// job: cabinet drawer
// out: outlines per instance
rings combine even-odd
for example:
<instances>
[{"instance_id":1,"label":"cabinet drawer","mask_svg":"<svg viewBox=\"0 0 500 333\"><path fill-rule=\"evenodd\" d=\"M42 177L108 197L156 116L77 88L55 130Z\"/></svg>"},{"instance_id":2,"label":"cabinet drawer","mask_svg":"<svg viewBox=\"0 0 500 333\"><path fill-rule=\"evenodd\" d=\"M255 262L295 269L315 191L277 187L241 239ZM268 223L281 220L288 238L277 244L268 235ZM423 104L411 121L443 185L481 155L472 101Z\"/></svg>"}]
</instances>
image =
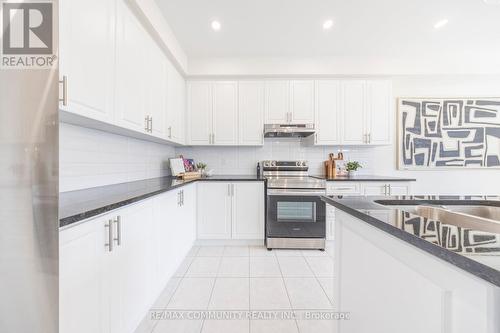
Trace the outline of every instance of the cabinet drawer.
<instances>
[{"instance_id":1,"label":"cabinet drawer","mask_svg":"<svg viewBox=\"0 0 500 333\"><path fill-rule=\"evenodd\" d=\"M331 182L327 183L327 195L360 195L361 193L361 188L359 183L353 182Z\"/></svg>"}]
</instances>

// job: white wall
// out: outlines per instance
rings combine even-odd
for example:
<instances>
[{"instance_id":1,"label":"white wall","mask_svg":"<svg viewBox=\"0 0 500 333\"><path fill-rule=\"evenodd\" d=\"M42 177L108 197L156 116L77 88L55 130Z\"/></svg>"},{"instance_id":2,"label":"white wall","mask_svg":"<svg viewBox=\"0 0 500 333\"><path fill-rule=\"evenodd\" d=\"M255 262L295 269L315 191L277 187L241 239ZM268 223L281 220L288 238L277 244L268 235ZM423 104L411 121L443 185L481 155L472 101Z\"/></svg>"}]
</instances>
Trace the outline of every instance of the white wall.
<instances>
[{"instance_id":1,"label":"white wall","mask_svg":"<svg viewBox=\"0 0 500 333\"><path fill-rule=\"evenodd\" d=\"M86 188L170 175L168 159L174 156L174 148L168 145L164 145L108 133L100 131L72 125L60 123L60 184L60 192L76 190Z\"/></svg>"},{"instance_id":2,"label":"white wall","mask_svg":"<svg viewBox=\"0 0 500 333\"><path fill-rule=\"evenodd\" d=\"M360 75L379 75L383 76L396 75L435 75L500 74L500 45L497 52L478 52L474 49L464 50L459 54L443 54L439 55L423 52L413 57L396 55L390 56L365 56L305 57L243 58L189 58L188 76L192 77L207 76L249 76L261 75L268 76L310 76L341 75L345 76Z\"/></svg>"},{"instance_id":3,"label":"white wall","mask_svg":"<svg viewBox=\"0 0 500 333\"><path fill-rule=\"evenodd\" d=\"M386 175L418 179L413 188L414 194L500 194L500 169L435 170L423 171L413 171L397 170L396 151L396 139L392 145L368 148L362 147L343 147L346 160L359 160L364 167L360 172L365 174ZM337 152L340 147L315 147L309 144L292 139L278 140L266 140L264 147L205 147L177 148L176 153L207 163L218 174L254 174L256 162L266 159L308 159L311 167L311 174L322 174L321 164L330 152ZM394 106L398 97L472 97L476 96L491 97L500 97L500 75L434 75L430 76L393 76L393 86ZM396 138L396 127L392 136Z\"/></svg>"}]
</instances>

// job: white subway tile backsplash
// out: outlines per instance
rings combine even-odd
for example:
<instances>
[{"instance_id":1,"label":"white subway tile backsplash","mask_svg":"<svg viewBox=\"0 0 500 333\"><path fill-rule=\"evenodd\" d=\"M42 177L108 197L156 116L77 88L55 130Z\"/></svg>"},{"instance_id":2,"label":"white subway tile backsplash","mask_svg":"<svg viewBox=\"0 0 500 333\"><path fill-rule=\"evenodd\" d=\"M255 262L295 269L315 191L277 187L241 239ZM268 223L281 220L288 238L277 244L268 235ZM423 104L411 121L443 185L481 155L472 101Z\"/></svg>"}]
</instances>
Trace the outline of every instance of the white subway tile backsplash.
<instances>
[{"instance_id":1,"label":"white subway tile backsplash","mask_svg":"<svg viewBox=\"0 0 500 333\"><path fill-rule=\"evenodd\" d=\"M173 146L159 144L104 132L64 123L60 123L60 191L62 192L125 182L165 176L170 175L168 159L175 156L175 151Z\"/></svg>"}]
</instances>

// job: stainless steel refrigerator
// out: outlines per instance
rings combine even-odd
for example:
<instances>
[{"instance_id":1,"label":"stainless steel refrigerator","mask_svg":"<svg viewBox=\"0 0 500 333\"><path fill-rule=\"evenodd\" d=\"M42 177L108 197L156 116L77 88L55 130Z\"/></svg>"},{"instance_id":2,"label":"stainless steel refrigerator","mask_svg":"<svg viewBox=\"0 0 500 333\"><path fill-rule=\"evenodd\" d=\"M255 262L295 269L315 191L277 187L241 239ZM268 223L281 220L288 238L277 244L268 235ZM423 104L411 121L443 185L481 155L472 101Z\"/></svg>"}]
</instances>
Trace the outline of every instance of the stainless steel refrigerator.
<instances>
[{"instance_id":1,"label":"stainless steel refrigerator","mask_svg":"<svg viewBox=\"0 0 500 333\"><path fill-rule=\"evenodd\" d=\"M58 332L58 115L58 73L56 69L0 69L0 243L0 332L19 333L51 333Z\"/></svg>"}]
</instances>

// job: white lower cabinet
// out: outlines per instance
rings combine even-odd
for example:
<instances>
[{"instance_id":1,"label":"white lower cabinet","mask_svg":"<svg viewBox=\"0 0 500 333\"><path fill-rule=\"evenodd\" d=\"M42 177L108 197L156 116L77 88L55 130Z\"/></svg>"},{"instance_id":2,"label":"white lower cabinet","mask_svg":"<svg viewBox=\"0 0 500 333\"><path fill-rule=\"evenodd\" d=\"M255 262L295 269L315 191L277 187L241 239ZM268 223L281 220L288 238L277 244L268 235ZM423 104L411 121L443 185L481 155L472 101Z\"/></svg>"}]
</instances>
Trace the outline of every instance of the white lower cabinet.
<instances>
[{"instance_id":1,"label":"white lower cabinet","mask_svg":"<svg viewBox=\"0 0 500 333\"><path fill-rule=\"evenodd\" d=\"M232 239L264 239L264 184L260 182L259 183L251 182L232 183L233 189Z\"/></svg>"},{"instance_id":2,"label":"white lower cabinet","mask_svg":"<svg viewBox=\"0 0 500 333\"><path fill-rule=\"evenodd\" d=\"M368 182L344 181L329 181L327 184L326 194L330 196L379 196L402 195L409 195L411 192L411 187L410 182L400 181L387 182L381 181ZM326 237L329 241L334 239L335 209L333 206L326 204Z\"/></svg>"},{"instance_id":3,"label":"white lower cabinet","mask_svg":"<svg viewBox=\"0 0 500 333\"><path fill-rule=\"evenodd\" d=\"M121 225L116 228L116 245L113 249L111 261L108 266L111 280L109 287L110 292L111 326L111 332L134 332L155 298L153 286L155 267L153 242L152 213L152 201L148 200L126 208L118 212Z\"/></svg>"},{"instance_id":4,"label":"white lower cabinet","mask_svg":"<svg viewBox=\"0 0 500 333\"><path fill-rule=\"evenodd\" d=\"M191 247L195 239L195 230L196 184L191 184L120 209L111 213L60 231L60 333L93 333L133 333L163 288Z\"/></svg>"},{"instance_id":5,"label":"white lower cabinet","mask_svg":"<svg viewBox=\"0 0 500 333\"><path fill-rule=\"evenodd\" d=\"M109 278L105 272L105 268L110 259L111 253L105 245L107 241L107 230L105 226L112 215L106 215L60 232L59 271L59 305L60 313L59 328L61 333L109 332Z\"/></svg>"},{"instance_id":6,"label":"white lower cabinet","mask_svg":"<svg viewBox=\"0 0 500 333\"><path fill-rule=\"evenodd\" d=\"M363 191L363 195L368 196L374 196L397 195L408 195L410 192L410 184L406 182L376 182L372 183L367 183L362 185Z\"/></svg>"},{"instance_id":7,"label":"white lower cabinet","mask_svg":"<svg viewBox=\"0 0 500 333\"><path fill-rule=\"evenodd\" d=\"M197 213L197 233L198 239L264 239L264 186L262 182L202 182L198 184Z\"/></svg>"}]
</instances>

